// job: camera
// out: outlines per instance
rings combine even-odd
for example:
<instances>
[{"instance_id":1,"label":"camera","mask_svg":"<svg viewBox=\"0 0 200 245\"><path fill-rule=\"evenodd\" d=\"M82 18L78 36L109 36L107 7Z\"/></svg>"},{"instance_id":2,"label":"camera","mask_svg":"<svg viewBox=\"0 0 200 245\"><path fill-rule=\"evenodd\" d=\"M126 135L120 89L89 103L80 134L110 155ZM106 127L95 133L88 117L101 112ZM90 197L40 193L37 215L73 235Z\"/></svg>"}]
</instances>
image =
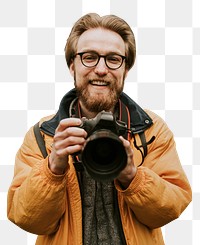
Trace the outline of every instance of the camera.
<instances>
[{"instance_id":1,"label":"camera","mask_svg":"<svg viewBox=\"0 0 200 245\"><path fill-rule=\"evenodd\" d=\"M81 160L83 164L92 178L99 181L103 181L114 180L125 167L127 163L127 155L124 147L121 140L119 138L120 135L125 135L127 128L126 123L118 120L117 121L112 112L100 111L95 118L90 119L82 118L82 123L79 127L84 129L88 134L85 144L81 153Z\"/></svg>"}]
</instances>

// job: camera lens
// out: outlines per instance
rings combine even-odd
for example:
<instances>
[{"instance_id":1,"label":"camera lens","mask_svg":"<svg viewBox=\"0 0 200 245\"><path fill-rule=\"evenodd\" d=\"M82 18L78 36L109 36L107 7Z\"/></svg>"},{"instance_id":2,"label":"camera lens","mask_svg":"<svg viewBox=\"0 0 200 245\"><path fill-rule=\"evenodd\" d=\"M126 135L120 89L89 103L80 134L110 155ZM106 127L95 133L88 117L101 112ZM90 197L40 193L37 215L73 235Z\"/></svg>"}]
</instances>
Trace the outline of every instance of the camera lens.
<instances>
[{"instance_id":1,"label":"camera lens","mask_svg":"<svg viewBox=\"0 0 200 245\"><path fill-rule=\"evenodd\" d=\"M123 145L121 141L118 136L109 130L102 129L95 132L88 138L84 147L82 154L82 161L88 172L91 176L93 178L100 181L112 180L117 177L121 170L126 166L127 160L127 156Z\"/></svg>"}]
</instances>

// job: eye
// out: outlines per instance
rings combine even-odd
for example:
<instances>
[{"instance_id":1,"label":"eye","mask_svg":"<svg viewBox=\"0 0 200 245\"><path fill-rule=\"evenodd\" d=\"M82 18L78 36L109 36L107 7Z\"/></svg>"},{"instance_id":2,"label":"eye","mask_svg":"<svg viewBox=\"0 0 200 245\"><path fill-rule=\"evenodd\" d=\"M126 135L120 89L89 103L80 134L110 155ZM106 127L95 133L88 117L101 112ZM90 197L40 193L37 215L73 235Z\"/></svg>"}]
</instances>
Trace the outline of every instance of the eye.
<instances>
[{"instance_id":1,"label":"eye","mask_svg":"<svg viewBox=\"0 0 200 245\"><path fill-rule=\"evenodd\" d=\"M122 56L116 55L108 55L107 57L107 61L110 63L116 64L121 63L122 58L120 57Z\"/></svg>"},{"instance_id":2,"label":"eye","mask_svg":"<svg viewBox=\"0 0 200 245\"><path fill-rule=\"evenodd\" d=\"M94 53L84 53L82 57L83 60L89 63L90 62L96 61L98 59L98 55Z\"/></svg>"}]
</instances>

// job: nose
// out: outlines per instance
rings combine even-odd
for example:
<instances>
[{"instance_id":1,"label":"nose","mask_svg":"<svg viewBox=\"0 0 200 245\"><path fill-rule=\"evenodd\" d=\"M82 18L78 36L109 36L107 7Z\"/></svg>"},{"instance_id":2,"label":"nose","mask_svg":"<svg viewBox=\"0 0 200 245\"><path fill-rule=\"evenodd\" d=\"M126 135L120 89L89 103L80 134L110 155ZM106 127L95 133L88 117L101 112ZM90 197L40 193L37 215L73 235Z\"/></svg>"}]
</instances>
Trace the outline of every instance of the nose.
<instances>
[{"instance_id":1,"label":"nose","mask_svg":"<svg viewBox=\"0 0 200 245\"><path fill-rule=\"evenodd\" d=\"M108 67L106 65L105 61L103 57L100 57L100 59L97 65L96 65L94 70L95 72L96 73L102 76L102 75L106 75L108 72Z\"/></svg>"}]
</instances>

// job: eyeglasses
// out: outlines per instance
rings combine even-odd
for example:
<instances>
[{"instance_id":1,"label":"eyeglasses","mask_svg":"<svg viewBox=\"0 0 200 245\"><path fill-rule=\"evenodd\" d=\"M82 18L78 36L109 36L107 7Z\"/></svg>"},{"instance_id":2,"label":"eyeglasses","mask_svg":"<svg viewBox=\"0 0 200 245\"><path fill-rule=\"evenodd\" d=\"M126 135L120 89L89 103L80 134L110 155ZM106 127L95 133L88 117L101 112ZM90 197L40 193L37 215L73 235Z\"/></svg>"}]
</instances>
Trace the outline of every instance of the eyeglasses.
<instances>
[{"instance_id":1,"label":"eyeglasses","mask_svg":"<svg viewBox=\"0 0 200 245\"><path fill-rule=\"evenodd\" d=\"M82 64L87 67L91 68L96 66L98 64L101 57L104 58L105 63L108 68L113 70L118 69L122 66L123 62L126 58L127 57L117 54L99 55L98 53L94 52L82 52L75 54L75 56L78 55L80 56Z\"/></svg>"}]
</instances>

